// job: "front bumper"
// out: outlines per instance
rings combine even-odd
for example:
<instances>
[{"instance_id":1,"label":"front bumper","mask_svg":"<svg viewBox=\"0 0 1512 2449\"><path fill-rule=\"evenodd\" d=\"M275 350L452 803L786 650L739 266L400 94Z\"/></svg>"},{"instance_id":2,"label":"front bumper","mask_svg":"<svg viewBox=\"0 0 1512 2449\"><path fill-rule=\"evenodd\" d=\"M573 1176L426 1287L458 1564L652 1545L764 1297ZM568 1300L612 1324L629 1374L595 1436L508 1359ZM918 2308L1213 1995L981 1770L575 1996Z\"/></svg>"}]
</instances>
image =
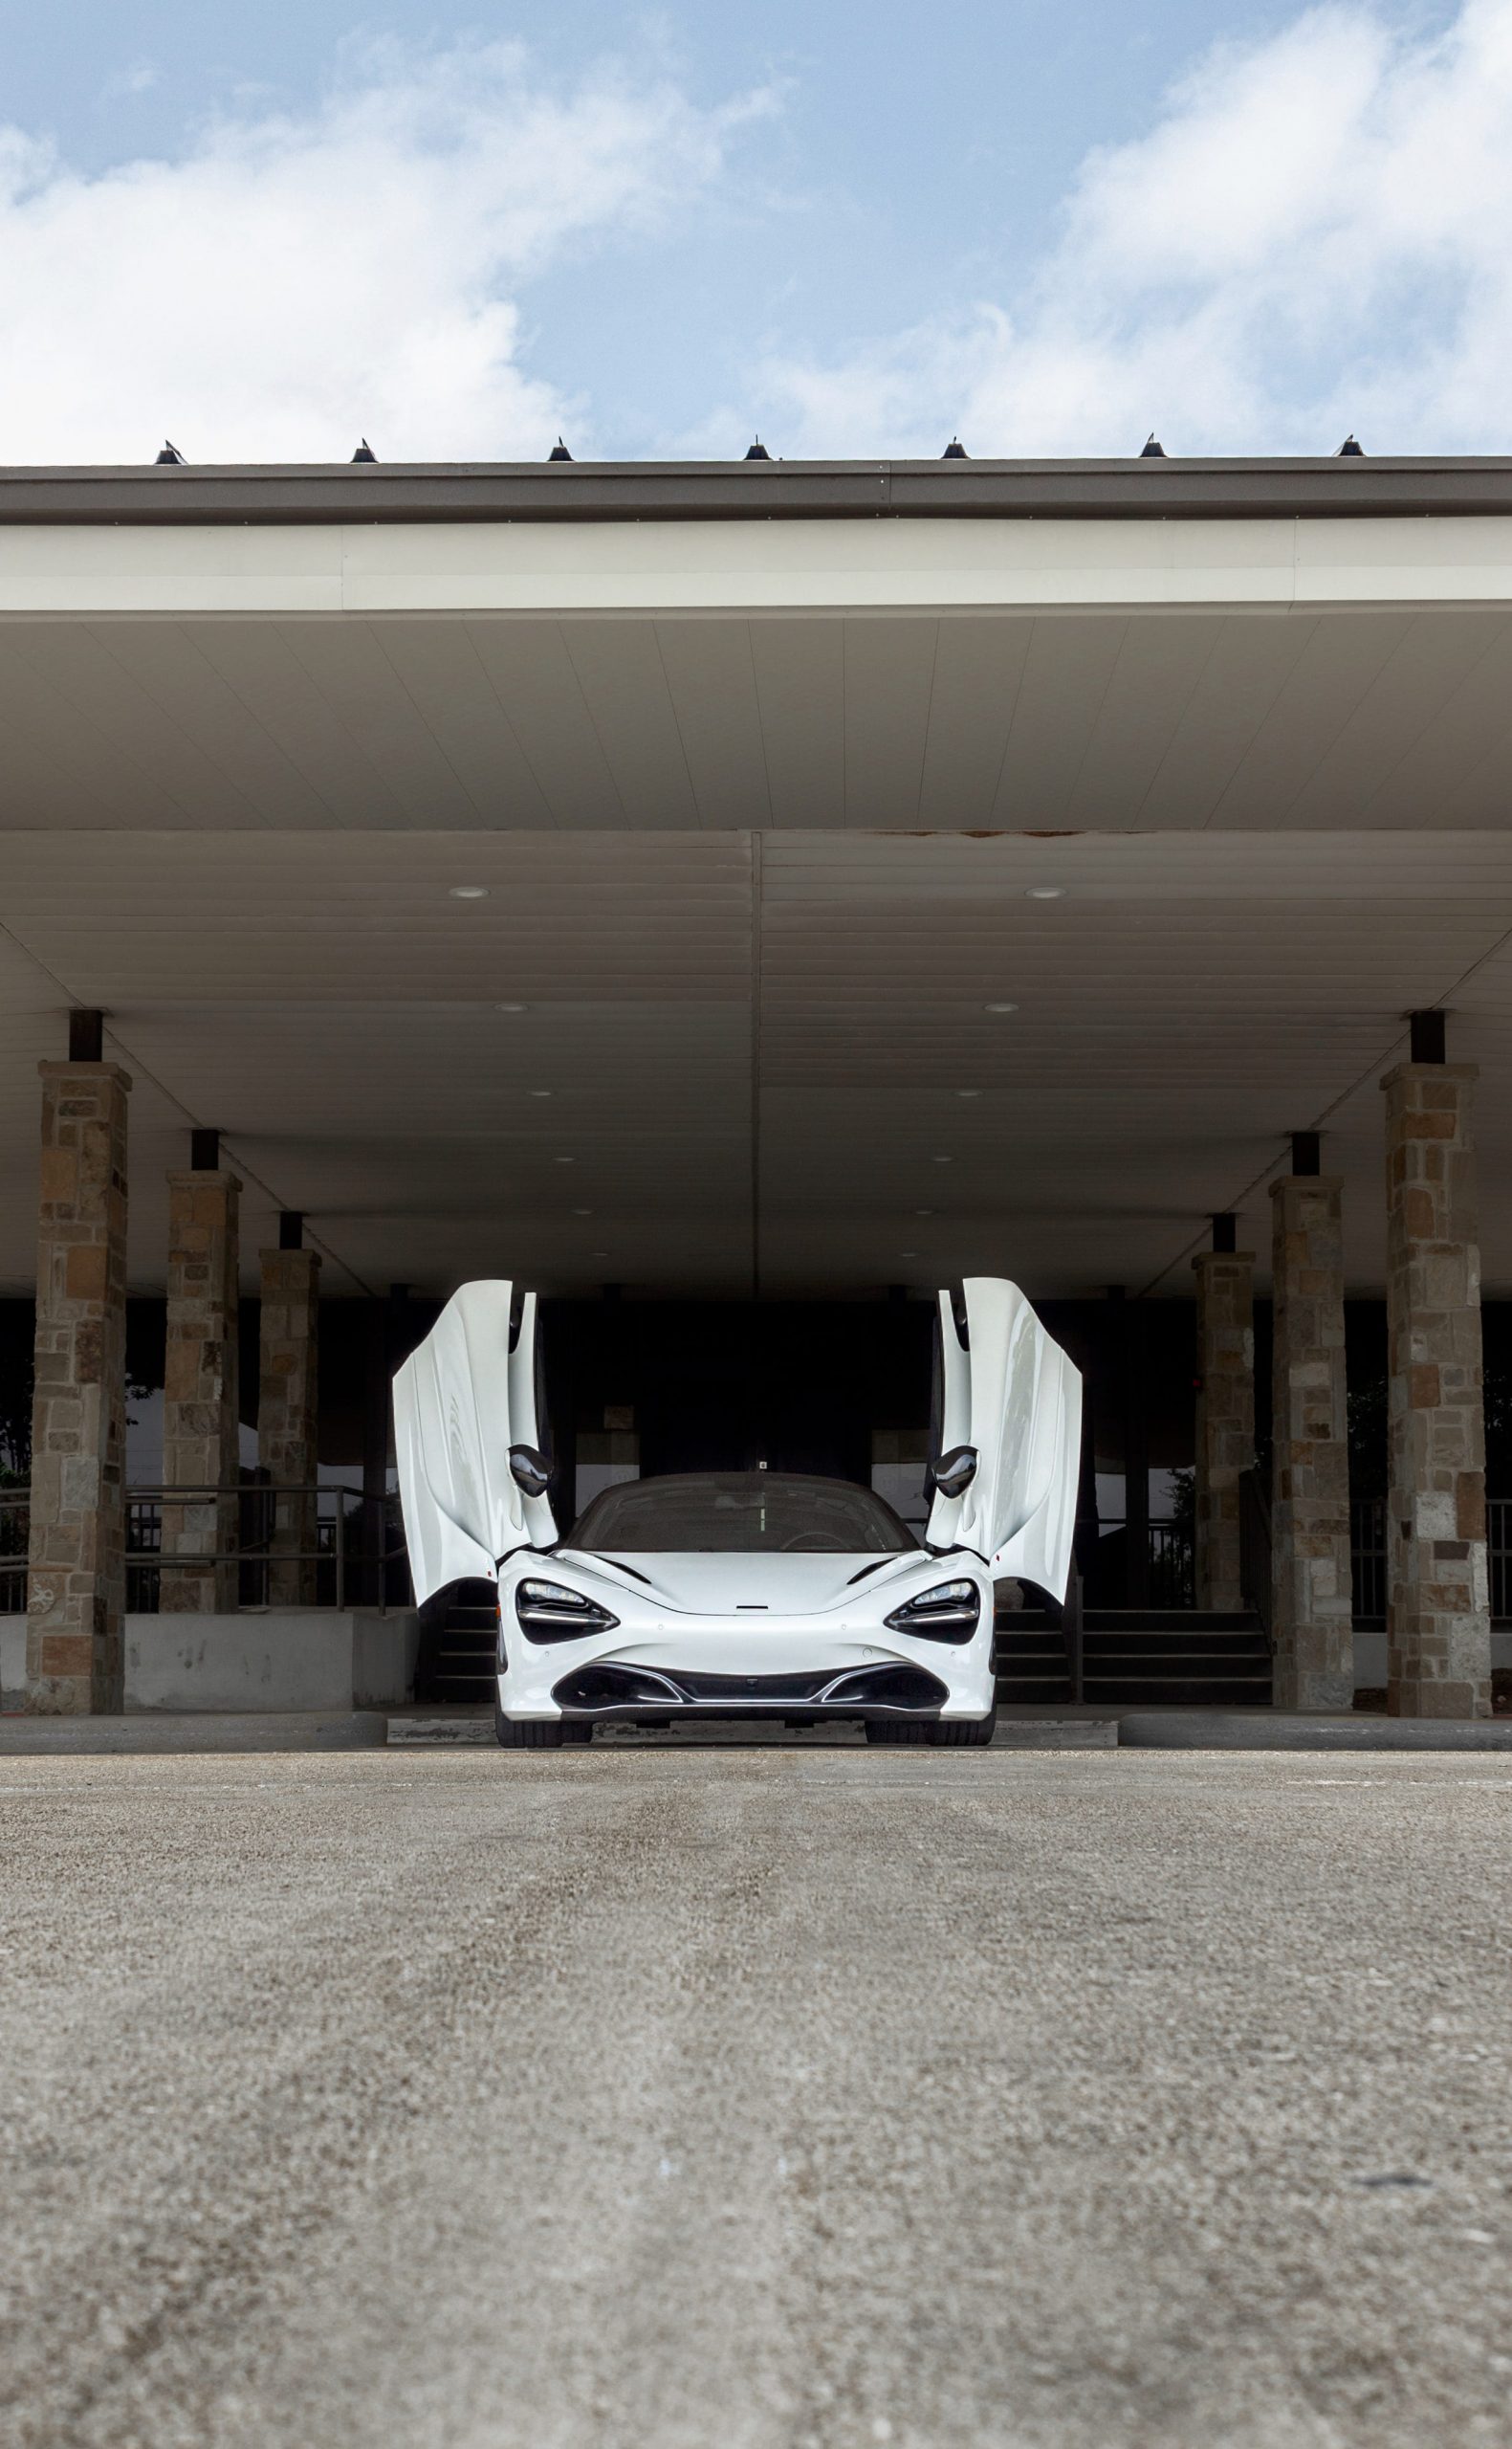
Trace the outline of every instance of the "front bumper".
<instances>
[{"instance_id":1,"label":"front bumper","mask_svg":"<svg viewBox=\"0 0 1512 2449\"><path fill-rule=\"evenodd\" d=\"M860 1639L813 1619L753 1629L749 1622L705 1620L674 1629L624 1625L570 1643L534 1644L514 1625L504 1629L497 1697L507 1717L655 1723L734 1716L809 1724L838 1719L982 1718L994 1704L992 1611L989 1597L982 1627L970 1643L957 1646L869 1626Z\"/></svg>"}]
</instances>

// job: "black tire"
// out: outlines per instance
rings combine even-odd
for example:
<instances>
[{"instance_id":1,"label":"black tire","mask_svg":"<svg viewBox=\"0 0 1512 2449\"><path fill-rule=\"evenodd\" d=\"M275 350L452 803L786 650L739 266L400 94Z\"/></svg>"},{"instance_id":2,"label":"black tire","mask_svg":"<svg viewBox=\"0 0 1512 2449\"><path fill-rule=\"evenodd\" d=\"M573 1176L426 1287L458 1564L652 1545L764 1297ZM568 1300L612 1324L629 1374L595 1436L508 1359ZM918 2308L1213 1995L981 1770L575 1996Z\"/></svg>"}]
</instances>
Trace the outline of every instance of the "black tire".
<instances>
[{"instance_id":1,"label":"black tire","mask_svg":"<svg viewBox=\"0 0 1512 2449\"><path fill-rule=\"evenodd\" d=\"M996 1729L997 1713L996 1705L983 1719L968 1719L935 1720L929 1722L925 1732L925 1739L933 1745L957 1747L964 1746L977 1747L991 1745Z\"/></svg>"},{"instance_id":2,"label":"black tire","mask_svg":"<svg viewBox=\"0 0 1512 2449\"><path fill-rule=\"evenodd\" d=\"M495 1700L494 1710L494 1729L496 1743L507 1748L558 1748L564 1740L563 1721L510 1720Z\"/></svg>"}]
</instances>

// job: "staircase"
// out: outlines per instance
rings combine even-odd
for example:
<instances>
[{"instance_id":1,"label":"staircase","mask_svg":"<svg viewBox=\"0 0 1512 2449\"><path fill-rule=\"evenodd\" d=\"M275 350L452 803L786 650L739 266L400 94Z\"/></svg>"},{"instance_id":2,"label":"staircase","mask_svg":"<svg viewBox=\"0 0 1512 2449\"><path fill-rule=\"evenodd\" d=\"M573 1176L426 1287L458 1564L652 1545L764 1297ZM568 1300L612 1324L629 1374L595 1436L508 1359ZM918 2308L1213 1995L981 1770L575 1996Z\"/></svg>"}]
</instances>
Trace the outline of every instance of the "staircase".
<instances>
[{"instance_id":1,"label":"staircase","mask_svg":"<svg viewBox=\"0 0 1512 2449\"><path fill-rule=\"evenodd\" d=\"M1269 1708L1272 1703L1271 1659L1260 1617L1245 1612L1086 1609L1083 1628L1083 1702L1107 1708L1158 1707ZM1067 1703L1074 1697L1071 1671L1063 1626L1047 1610L998 1611L995 1658L998 1704Z\"/></svg>"},{"instance_id":2,"label":"staircase","mask_svg":"<svg viewBox=\"0 0 1512 2449\"><path fill-rule=\"evenodd\" d=\"M495 1696L496 1598L493 1583L478 1580L452 1585L449 1604L433 1625L425 1625L417 1676L417 1698L428 1703L493 1703Z\"/></svg>"},{"instance_id":3,"label":"staircase","mask_svg":"<svg viewBox=\"0 0 1512 2449\"><path fill-rule=\"evenodd\" d=\"M1267 1708L1272 1704L1271 1660L1265 1634L1258 1615L1212 1611L1172 1612L1107 1609L1086 1611L1084 1627L1084 1699L1108 1706Z\"/></svg>"},{"instance_id":4,"label":"staircase","mask_svg":"<svg viewBox=\"0 0 1512 2449\"><path fill-rule=\"evenodd\" d=\"M998 1610L996 1619L995 1667L997 1704L1066 1703L1072 1699L1072 1677L1063 1635L1059 1621L1046 1610L1037 1609Z\"/></svg>"}]
</instances>

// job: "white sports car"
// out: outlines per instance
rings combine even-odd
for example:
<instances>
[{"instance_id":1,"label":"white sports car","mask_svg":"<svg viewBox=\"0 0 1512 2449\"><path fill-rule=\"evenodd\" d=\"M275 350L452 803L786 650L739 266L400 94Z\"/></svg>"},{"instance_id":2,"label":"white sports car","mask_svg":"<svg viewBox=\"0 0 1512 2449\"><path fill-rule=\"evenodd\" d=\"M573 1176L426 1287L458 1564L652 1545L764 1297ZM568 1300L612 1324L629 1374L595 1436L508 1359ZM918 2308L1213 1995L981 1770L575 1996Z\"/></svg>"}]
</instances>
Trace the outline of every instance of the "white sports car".
<instances>
[{"instance_id":1,"label":"white sports car","mask_svg":"<svg viewBox=\"0 0 1512 2449\"><path fill-rule=\"evenodd\" d=\"M962 1305L939 1295L929 1517L924 1542L872 1491L847 1482L766 1471L666 1475L611 1487L592 1501L565 1538L552 1516L533 1293L516 1302L507 1281L464 1285L394 1380L399 1481L417 1604L458 1579L485 1578L498 1584L496 1732L501 1743L540 1746L588 1738L596 1722L627 1720L657 1725L738 1716L800 1723L862 1718L869 1740L982 1745L994 1732L994 1577L1019 1576L1061 1598L1069 1573L1080 1454L1081 1377L1012 1283L968 1279Z\"/></svg>"}]
</instances>

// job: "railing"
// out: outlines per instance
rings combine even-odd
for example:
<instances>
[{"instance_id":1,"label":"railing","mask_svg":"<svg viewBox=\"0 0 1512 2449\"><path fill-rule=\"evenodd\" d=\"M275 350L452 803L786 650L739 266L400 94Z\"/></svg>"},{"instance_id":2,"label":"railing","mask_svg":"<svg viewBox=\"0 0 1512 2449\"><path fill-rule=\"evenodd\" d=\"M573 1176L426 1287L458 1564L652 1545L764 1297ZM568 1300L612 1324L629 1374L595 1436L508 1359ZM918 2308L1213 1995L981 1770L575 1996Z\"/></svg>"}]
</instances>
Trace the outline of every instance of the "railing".
<instances>
[{"instance_id":1,"label":"railing","mask_svg":"<svg viewBox=\"0 0 1512 2449\"><path fill-rule=\"evenodd\" d=\"M1389 1578L1386 1499L1379 1497L1351 1501L1349 1508L1353 1618L1358 1624L1384 1623L1387 1616ZM1505 1556L1501 1560L1505 1579ZM1497 1575L1493 1564L1493 1583Z\"/></svg>"},{"instance_id":2,"label":"railing","mask_svg":"<svg viewBox=\"0 0 1512 2449\"><path fill-rule=\"evenodd\" d=\"M1083 1702L1085 1686L1084 1611L1082 1575L1073 1560L1062 1611L1062 1630L1070 1686L1070 1699L1077 1704Z\"/></svg>"},{"instance_id":3,"label":"railing","mask_svg":"<svg viewBox=\"0 0 1512 2449\"><path fill-rule=\"evenodd\" d=\"M1260 1471L1252 1468L1239 1474L1239 1521L1240 1588L1245 1602L1254 1612L1269 1636L1273 1623L1272 1554L1272 1520L1268 1497Z\"/></svg>"},{"instance_id":4,"label":"railing","mask_svg":"<svg viewBox=\"0 0 1512 2449\"><path fill-rule=\"evenodd\" d=\"M344 1607L350 1600L383 1610L411 1603L411 1586L396 1495L375 1495L343 1484L280 1484L254 1482L230 1486L137 1486L125 1490L126 1608L129 1613L159 1613L164 1574L195 1573L234 1586L234 1605L258 1608L279 1603ZM0 1490L0 1613L25 1611L30 1489ZM209 1511L213 1508L231 1533L224 1543L163 1553L164 1511Z\"/></svg>"},{"instance_id":5,"label":"railing","mask_svg":"<svg viewBox=\"0 0 1512 2449\"><path fill-rule=\"evenodd\" d=\"M1188 1610L1194 1604L1194 1558L1192 1524L1183 1517L1163 1517L1150 1520L1146 1526L1148 1548L1147 1597L1141 1603L1153 1610ZM1097 1592L1105 1578L1096 1565L1099 1547L1111 1538L1128 1538L1128 1525L1122 1516L1102 1513L1095 1519L1084 1518L1077 1525L1076 1545L1084 1572ZM1128 1575L1116 1566L1111 1577L1118 1583L1120 1604Z\"/></svg>"}]
</instances>

